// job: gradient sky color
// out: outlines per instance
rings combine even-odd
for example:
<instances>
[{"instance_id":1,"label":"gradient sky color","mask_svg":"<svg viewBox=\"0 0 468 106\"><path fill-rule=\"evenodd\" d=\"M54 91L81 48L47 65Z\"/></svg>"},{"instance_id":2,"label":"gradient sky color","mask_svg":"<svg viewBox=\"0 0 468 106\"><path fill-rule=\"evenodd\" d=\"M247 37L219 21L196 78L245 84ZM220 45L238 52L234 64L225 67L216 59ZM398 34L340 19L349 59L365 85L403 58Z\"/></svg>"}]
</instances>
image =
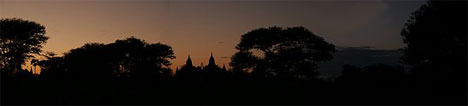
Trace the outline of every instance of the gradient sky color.
<instances>
[{"instance_id":1,"label":"gradient sky color","mask_svg":"<svg viewBox=\"0 0 468 106\"><path fill-rule=\"evenodd\" d=\"M142 39L150 43L160 42L172 46L177 58L172 61L172 68L183 65L189 53L195 66L203 62L205 66L212 51L219 66L228 65L230 56L235 53L234 47L239 41L241 35L256 28L274 26L288 27L297 26L304 26L314 33L323 37L328 41L338 46L371 46L380 49L395 49L403 47L402 39L400 36L400 32L410 13L418 9L425 2L420 0L413 1L361 0L278 0L271 1L265 0L166 0L0 0L0 18L7 18L15 17L38 22L46 27L47 34L50 38L43 50L61 54L90 42L111 43L118 39L122 39L132 36Z\"/></svg>"}]
</instances>

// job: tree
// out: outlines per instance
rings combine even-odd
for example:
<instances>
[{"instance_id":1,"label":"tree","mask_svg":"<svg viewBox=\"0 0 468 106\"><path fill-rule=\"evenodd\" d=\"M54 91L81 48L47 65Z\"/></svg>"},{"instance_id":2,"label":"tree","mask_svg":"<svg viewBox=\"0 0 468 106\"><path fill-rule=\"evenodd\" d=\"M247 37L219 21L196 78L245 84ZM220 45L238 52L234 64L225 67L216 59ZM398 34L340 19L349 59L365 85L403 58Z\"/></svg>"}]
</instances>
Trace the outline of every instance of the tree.
<instances>
[{"instance_id":1,"label":"tree","mask_svg":"<svg viewBox=\"0 0 468 106\"><path fill-rule=\"evenodd\" d=\"M423 5L419 10L413 13L403 29L401 33L403 37L406 47L403 49L405 53L403 57L404 62L410 65L415 65L428 63L433 62L440 62L449 60L454 59L463 59L466 63L466 58L461 58L466 56L467 26L466 5L466 1L437 1L433 0L427 2L427 4Z\"/></svg>"},{"instance_id":2,"label":"tree","mask_svg":"<svg viewBox=\"0 0 468 106\"><path fill-rule=\"evenodd\" d=\"M24 61L30 58L35 54L39 54L41 51L42 45L45 44L49 37L45 36L46 30L45 32L45 27L35 22L21 19L17 18L13 18L9 19L8 18L4 19L0 19L0 68L5 68L10 71L17 70L21 69L21 65L25 62Z\"/></svg>"},{"instance_id":3,"label":"tree","mask_svg":"<svg viewBox=\"0 0 468 106\"><path fill-rule=\"evenodd\" d=\"M170 46L160 43L150 44L142 40L138 39L134 37L132 37L122 40L118 40L114 43L108 44L109 49L114 59L113 60L114 64L120 65L122 70L119 72L125 71L129 72L129 75L142 77L146 75L148 79L152 75L163 76L167 76L171 73L169 67L171 64L169 60L175 58L172 48Z\"/></svg>"},{"instance_id":4,"label":"tree","mask_svg":"<svg viewBox=\"0 0 468 106\"><path fill-rule=\"evenodd\" d=\"M56 54L52 52L45 52L47 53L43 56L47 59L43 60L42 60L37 63L41 69L40 75L40 79L53 80L59 80L63 78L61 77L68 77L64 74L65 72L64 58L62 57L56 56Z\"/></svg>"},{"instance_id":5,"label":"tree","mask_svg":"<svg viewBox=\"0 0 468 106\"><path fill-rule=\"evenodd\" d=\"M467 52L467 1L463 0L451 1L446 1L430 0L418 10L411 14L410 18L405 25L401 33L401 35L406 45L403 49L404 55L402 59L405 63L413 67L412 69L416 76L423 82L430 86L434 85L438 87L461 88L459 89L466 92Z\"/></svg>"},{"instance_id":6,"label":"tree","mask_svg":"<svg viewBox=\"0 0 468 106\"><path fill-rule=\"evenodd\" d=\"M174 54L171 47L160 43L150 44L142 40L138 39L134 37L132 37L122 40L117 40L116 42L109 44L92 43L86 44L82 47L76 49L72 49L70 52L66 53L64 57L65 65L70 72L74 75L79 78L93 78L106 79L111 77L114 75L118 77L131 76L135 78L151 78L154 76L169 76L171 72L170 73L169 65L171 65L169 59L175 58Z\"/></svg>"},{"instance_id":7,"label":"tree","mask_svg":"<svg viewBox=\"0 0 468 106\"><path fill-rule=\"evenodd\" d=\"M110 58L108 50L106 50L105 44L97 43L89 43L79 48L73 49L64 55L64 60L66 68L69 74L67 75L71 75L73 76L67 78L71 78L76 79L78 78L93 79L108 79L112 76L113 68L111 63L110 65Z\"/></svg>"},{"instance_id":8,"label":"tree","mask_svg":"<svg viewBox=\"0 0 468 106\"><path fill-rule=\"evenodd\" d=\"M234 70L249 71L253 71L252 74L261 76L262 77L291 78L314 78L319 74L315 70L320 62L329 60L333 58L332 54L335 50L334 45L327 42L321 37L318 36L303 27L293 27L284 29L280 27L271 27L267 28L261 28L253 30L243 35L240 42L235 48L239 51L233 55L231 59L232 61L230 64Z\"/></svg>"}]
</instances>

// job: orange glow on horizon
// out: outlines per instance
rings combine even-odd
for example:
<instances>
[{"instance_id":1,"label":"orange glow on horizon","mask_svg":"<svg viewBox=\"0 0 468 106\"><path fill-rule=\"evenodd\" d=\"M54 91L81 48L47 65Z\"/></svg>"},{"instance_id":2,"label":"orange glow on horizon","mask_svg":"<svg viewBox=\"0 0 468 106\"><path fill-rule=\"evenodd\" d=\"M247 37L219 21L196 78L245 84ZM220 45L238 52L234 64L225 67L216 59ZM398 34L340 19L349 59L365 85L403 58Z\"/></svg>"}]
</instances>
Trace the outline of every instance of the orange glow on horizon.
<instances>
[{"instance_id":1,"label":"orange glow on horizon","mask_svg":"<svg viewBox=\"0 0 468 106\"><path fill-rule=\"evenodd\" d=\"M64 1L46 0L42 1L28 0L1 0L0 5L1 18L11 18L15 17L37 22L45 26L47 34L50 38L44 46L43 50L53 52L59 55L72 49L80 47L87 43L97 42L106 44L111 43L118 39L124 39L131 36L144 40L149 43L155 43L159 42L171 46L177 59L171 60L172 64L170 67L174 70L184 64L189 53L195 66L208 63L210 52L214 54L216 62L220 68L224 64L229 68L230 57L236 52L235 47L240 40L242 34L254 29L262 27L278 26L282 27L303 26L328 41L336 45L359 46L372 46L377 48L392 49L403 47L402 38L398 36L404 21L393 22L394 17L385 15L390 5L381 1L364 2L360 3L340 2L315 1L305 2L261 2L239 1L211 1L195 2L144 0L146 1L123 1L119 2L109 1ZM408 14L421 4L412 3L418 5L401 12L401 19L406 19ZM370 21L378 20L384 23L370 22ZM389 15L398 16L393 14Z\"/></svg>"}]
</instances>

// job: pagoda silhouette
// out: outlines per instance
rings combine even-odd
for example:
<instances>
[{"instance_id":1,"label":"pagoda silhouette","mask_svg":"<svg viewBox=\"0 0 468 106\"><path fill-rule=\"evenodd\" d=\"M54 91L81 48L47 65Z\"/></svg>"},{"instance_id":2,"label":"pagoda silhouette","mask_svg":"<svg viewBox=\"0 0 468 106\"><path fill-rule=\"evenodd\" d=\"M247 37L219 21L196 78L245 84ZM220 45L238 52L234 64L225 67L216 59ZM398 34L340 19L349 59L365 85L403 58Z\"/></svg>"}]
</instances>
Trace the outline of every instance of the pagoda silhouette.
<instances>
[{"instance_id":1,"label":"pagoda silhouette","mask_svg":"<svg viewBox=\"0 0 468 106\"><path fill-rule=\"evenodd\" d=\"M201 66L194 66L190 56L189 54L186 61L187 62L183 65L182 65L180 69L178 67L176 70L175 76L179 79L192 80L197 79L210 79L215 78L217 79L227 72L225 65L224 64L222 68L217 65L214 57L212 52L211 54L207 65L203 65L203 61L200 65Z\"/></svg>"}]
</instances>

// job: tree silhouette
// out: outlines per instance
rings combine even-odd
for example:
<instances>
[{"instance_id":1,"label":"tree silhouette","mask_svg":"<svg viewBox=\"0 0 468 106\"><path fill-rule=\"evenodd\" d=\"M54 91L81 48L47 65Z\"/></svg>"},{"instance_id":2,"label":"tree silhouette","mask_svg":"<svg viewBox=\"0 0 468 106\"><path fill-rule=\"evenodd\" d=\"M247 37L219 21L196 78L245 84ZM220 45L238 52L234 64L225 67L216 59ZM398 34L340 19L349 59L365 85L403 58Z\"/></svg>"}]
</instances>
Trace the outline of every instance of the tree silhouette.
<instances>
[{"instance_id":1,"label":"tree silhouette","mask_svg":"<svg viewBox=\"0 0 468 106\"><path fill-rule=\"evenodd\" d=\"M64 59L65 58L56 56L56 54L51 52L48 52L44 55L46 59L38 62L38 65L41 69L40 75L40 79L53 80L60 80L64 77L66 76L65 71L65 64Z\"/></svg>"},{"instance_id":2,"label":"tree silhouette","mask_svg":"<svg viewBox=\"0 0 468 106\"><path fill-rule=\"evenodd\" d=\"M235 48L239 51L233 55L231 64L235 70L249 71L253 71L252 74L256 76L282 78L313 78L319 74L314 69L318 68L318 63L320 62L329 60L333 58L332 54L335 50L334 45L327 42L321 37L318 36L303 27L293 27L284 29L280 27L270 27L268 28L261 28L253 30L243 35L240 42ZM259 54L261 55L254 55Z\"/></svg>"},{"instance_id":3,"label":"tree silhouette","mask_svg":"<svg viewBox=\"0 0 468 106\"><path fill-rule=\"evenodd\" d=\"M418 79L427 86L422 88L428 88L428 86L442 87L447 87L450 89L458 89L466 92L467 52L467 1L464 0L448 1L430 0L418 10L413 13L400 34L404 39L406 46L402 51L405 53L402 59L405 63L412 66L413 71Z\"/></svg>"},{"instance_id":4,"label":"tree silhouette","mask_svg":"<svg viewBox=\"0 0 468 106\"><path fill-rule=\"evenodd\" d=\"M46 43L49 38L45 36L46 30L45 32L45 27L35 22L21 19L17 18L13 18L9 19L7 18L5 19L0 19L0 68L5 68L10 71L17 70L17 71L21 69L21 66L24 62L35 54L39 54L41 52L42 44Z\"/></svg>"},{"instance_id":5,"label":"tree silhouette","mask_svg":"<svg viewBox=\"0 0 468 106\"><path fill-rule=\"evenodd\" d=\"M80 80L89 79L109 79L112 77L113 73L113 64L110 63L112 58L108 55L109 51L106 48L104 44L96 43L89 43L79 48L73 49L69 52L64 55L66 70L68 71L69 75L73 75L72 76L68 78L77 79L82 79Z\"/></svg>"},{"instance_id":6,"label":"tree silhouette","mask_svg":"<svg viewBox=\"0 0 468 106\"><path fill-rule=\"evenodd\" d=\"M83 78L102 78L106 79L114 76L121 77L129 76L135 78L151 78L154 76L162 76L166 77L170 76L170 72L169 65L171 65L168 59L172 59L175 58L171 47L160 43L153 44L149 44L142 40L138 39L134 37L132 37L122 40L117 40L116 42L109 44L104 44L94 43L86 44L82 47L75 49L73 49L64 56L66 67L72 75L77 76L87 76Z\"/></svg>"},{"instance_id":7,"label":"tree silhouette","mask_svg":"<svg viewBox=\"0 0 468 106\"><path fill-rule=\"evenodd\" d=\"M44 27L36 23L19 19L2 19L0 24L1 44L0 67L1 77L1 104L132 104L462 104L466 104L466 12L466 1L449 2L439 1L430 1L415 12L401 33L407 46L403 50L405 54L402 58L414 73L407 73L404 67L382 64L375 64L363 67L350 65L343 65L342 75L335 79L321 80L316 70L322 62L332 59L335 46L329 43L319 36L314 34L304 27L296 27L284 28L278 27L258 28L243 34L240 42L236 47L237 51L231 58L231 69L221 68L215 62L215 57L212 53L207 65L193 66L190 56L182 67L177 67L175 76L171 76L170 60L175 58L173 49L168 45L157 43L149 43L134 37L118 40L109 44L97 43L89 43L69 51L62 56L57 56L51 52L45 54L45 60L30 60L34 68L30 71L18 69L21 64L34 54L39 54L42 45L48 39L45 35ZM36 66L40 67L41 73L38 77L32 73ZM6 70L10 71L17 70L12 79Z\"/></svg>"},{"instance_id":8,"label":"tree silhouette","mask_svg":"<svg viewBox=\"0 0 468 106\"><path fill-rule=\"evenodd\" d=\"M111 54L113 58L112 61L120 68L119 71L121 73L129 72L130 76L140 77L144 77L149 78L153 75L162 76L168 77L171 72L170 71L169 67L171 64L169 59L174 59L175 57L171 47L167 45L159 43L153 44L149 44L142 40L138 39L134 37L131 37L124 40L118 40L114 43L109 44L107 45L112 53Z\"/></svg>"}]
</instances>

